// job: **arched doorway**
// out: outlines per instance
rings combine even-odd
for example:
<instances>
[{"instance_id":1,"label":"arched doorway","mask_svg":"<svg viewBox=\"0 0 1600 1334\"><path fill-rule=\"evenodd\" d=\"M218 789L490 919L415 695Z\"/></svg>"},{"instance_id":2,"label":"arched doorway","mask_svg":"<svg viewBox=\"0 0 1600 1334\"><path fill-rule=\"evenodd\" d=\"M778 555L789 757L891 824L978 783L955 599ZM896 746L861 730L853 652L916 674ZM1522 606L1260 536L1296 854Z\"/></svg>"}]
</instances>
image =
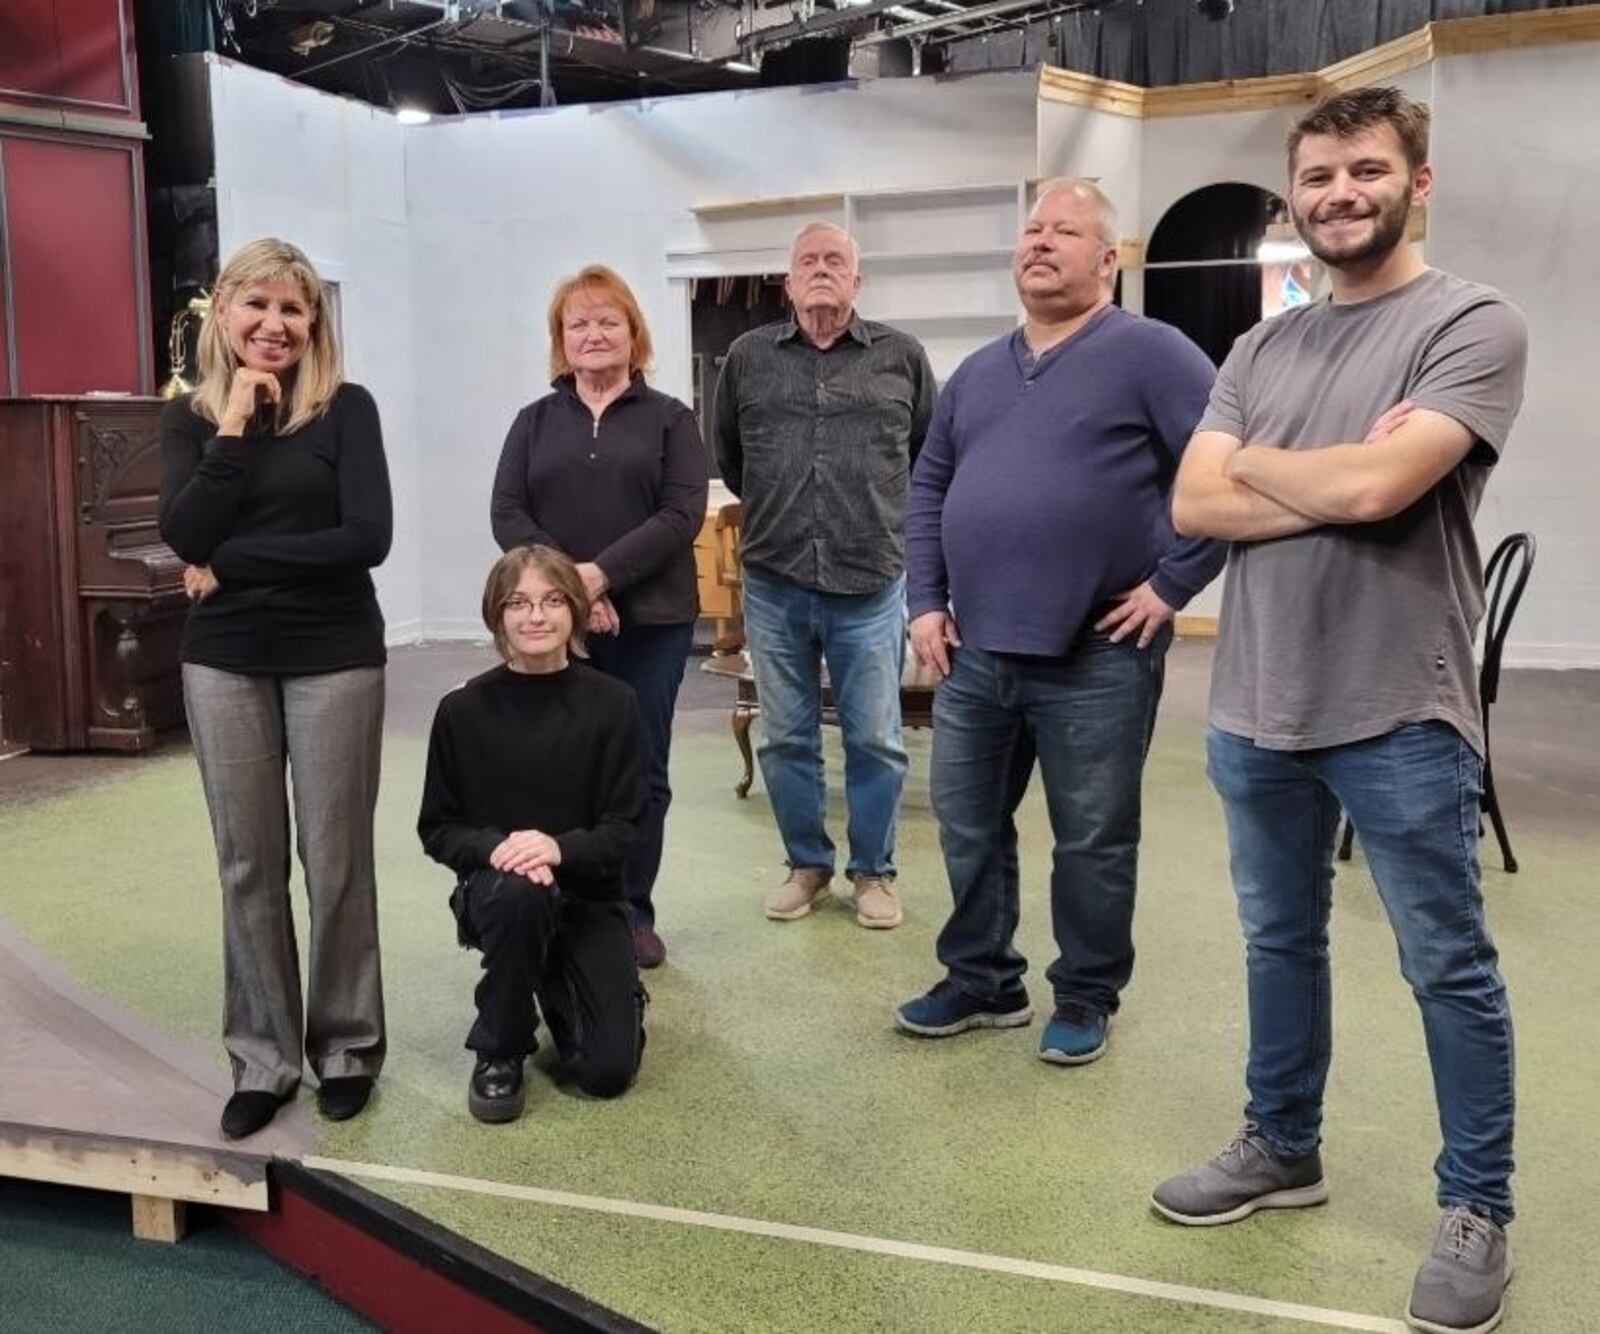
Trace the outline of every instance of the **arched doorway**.
<instances>
[{"instance_id":1,"label":"arched doorway","mask_svg":"<svg viewBox=\"0 0 1600 1334\"><path fill-rule=\"evenodd\" d=\"M1220 366L1236 338L1264 316L1309 297L1310 277L1296 242L1281 255L1261 251L1264 239L1292 236L1285 202L1271 191L1246 183L1228 182L1205 186L1180 198L1162 216L1146 246L1144 273L1144 314L1179 327Z\"/></svg>"}]
</instances>

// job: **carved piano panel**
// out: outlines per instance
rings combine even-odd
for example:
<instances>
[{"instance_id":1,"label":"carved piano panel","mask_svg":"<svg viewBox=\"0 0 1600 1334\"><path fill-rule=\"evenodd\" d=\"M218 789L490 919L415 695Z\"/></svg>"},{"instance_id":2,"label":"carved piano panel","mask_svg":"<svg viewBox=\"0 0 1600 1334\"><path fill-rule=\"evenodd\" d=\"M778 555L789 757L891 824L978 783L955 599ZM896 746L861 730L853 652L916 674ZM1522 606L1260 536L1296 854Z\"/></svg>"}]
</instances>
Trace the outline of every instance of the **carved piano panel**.
<instances>
[{"instance_id":1,"label":"carved piano panel","mask_svg":"<svg viewBox=\"0 0 1600 1334\"><path fill-rule=\"evenodd\" d=\"M186 608L179 561L158 539L156 515L159 478L158 399L0 399L0 682L0 737L44 749L142 749L153 743L157 731L183 721L178 651Z\"/></svg>"}]
</instances>

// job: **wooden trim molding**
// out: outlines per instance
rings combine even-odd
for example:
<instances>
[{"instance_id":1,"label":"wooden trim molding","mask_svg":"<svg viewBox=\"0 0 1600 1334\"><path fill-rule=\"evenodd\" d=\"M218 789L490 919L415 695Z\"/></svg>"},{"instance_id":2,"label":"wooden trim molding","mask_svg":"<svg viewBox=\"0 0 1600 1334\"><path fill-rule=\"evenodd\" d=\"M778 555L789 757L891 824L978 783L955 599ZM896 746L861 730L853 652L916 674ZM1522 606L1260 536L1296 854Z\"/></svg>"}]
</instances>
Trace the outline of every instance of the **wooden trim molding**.
<instances>
[{"instance_id":1,"label":"wooden trim molding","mask_svg":"<svg viewBox=\"0 0 1600 1334\"><path fill-rule=\"evenodd\" d=\"M1454 55L1542 45L1600 40L1600 3L1580 6L1436 21L1429 24L1435 55Z\"/></svg>"},{"instance_id":2,"label":"wooden trim molding","mask_svg":"<svg viewBox=\"0 0 1600 1334\"><path fill-rule=\"evenodd\" d=\"M1145 90L1144 116L1148 118L1181 116L1264 109L1272 107L1314 103L1323 92L1319 74L1298 74L1167 86Z\"/></svg>"},{"instance_id":3,"label":"wooden trim molding","mask_svg":"<svg viewBox=\"0 0 1600 1334\"><path fill-rule=\"evenodd\" d=\"M1323 68L1318 76L1324 95L1370 85L1392 79L1431 62L1435 57L1434 33L1437 23L1431 23L1418 30Z\"/></svg>"},{"instance_id":4,"label":"wooden trim molding","mask_svg":"<svg viewBox=\"0 0 1600 1334\"><path fill-rule=\"evenodd\" d=\"M1144 88L1046 65L1040 68L1038 95L1041 100L1077 105L1137 118L1234 112L1310 103L1325 95L1392 79L1444 56L1535 46L1600 40L1600 3L1563 8L1432 21L1417 30L1312 73Z\"/></svg>"},{"instance_id":5,"label":"wooden trim molding","mask_svg":"<svg viewBox=\"0 0 1600 1334\"><path fill-rule=\"evenodd\" d=\"M1219 620L1218 616L1180 613L1174 617L1174 633L1178 638L1217 638L1219 631Z\"/></svg>"},{"instance_id":6,"label":"wooden trim molding","mask_svg":"<svg viewBox=\"0 0 1600 1334\"><path fill-rule=\"evenodd\" d=\"M1099 78L1058 67L1042 65L1040 71L1040 96L1048 100L1083 106L1133 118L1143 118L1147 89L1137 85Z\"/></svg>"},{"instance_id":7,"label":"wooden trim molding","mask_svg":"<svg viewBox=\"0 0 1600 1334\"><path fill-rule=\"evenodd\" d=\"M117 138L146 139L150 137L145 123L137 120L69 111L56 108L35 107L0 101L0 127L85 133Z\"/></svg>"}]
</instances>

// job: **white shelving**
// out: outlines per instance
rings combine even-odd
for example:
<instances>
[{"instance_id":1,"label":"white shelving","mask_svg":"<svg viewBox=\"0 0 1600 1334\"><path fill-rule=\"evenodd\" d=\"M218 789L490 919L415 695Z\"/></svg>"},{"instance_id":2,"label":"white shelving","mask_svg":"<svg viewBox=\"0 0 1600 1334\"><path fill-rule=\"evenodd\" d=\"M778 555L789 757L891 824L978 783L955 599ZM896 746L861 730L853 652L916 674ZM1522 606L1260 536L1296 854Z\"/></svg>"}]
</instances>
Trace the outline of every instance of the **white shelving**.
<instances>
[{"instance_id":1,"label":"white shelving","mask_svg":"<svg viewBox=\"0 0 1600 1334\"><path fill-rule=\"evenodd\" d=\"M716 204L697 211L700 239L667 251L669 275L681 279L783 270L792 236L806 222L819 219L840 223L855 237L860 248L863 286L858 305L863 316L904 329L924 343L938 379L944 381L966 355L1017 325L1018 309L1011 271L1011 255L1030 201L1031 182L967 183Z\"/></svg>"},{"instance_id":2,"label":"white shelving","mask_svg":"<svg viewBox=\"0 0 1600 1334\"><path fill-rule=\"evenodd\" d=\"M937 379L943 383L967 355L1015 327L1018 315L1011 269L1012 250L1021 227L1027 194L1026 182L1010 182L848 194L845 199L846 222L862 249L863 289L858 303L863 314L918 337L927 351Z\"/></svg>"}]
</instances>

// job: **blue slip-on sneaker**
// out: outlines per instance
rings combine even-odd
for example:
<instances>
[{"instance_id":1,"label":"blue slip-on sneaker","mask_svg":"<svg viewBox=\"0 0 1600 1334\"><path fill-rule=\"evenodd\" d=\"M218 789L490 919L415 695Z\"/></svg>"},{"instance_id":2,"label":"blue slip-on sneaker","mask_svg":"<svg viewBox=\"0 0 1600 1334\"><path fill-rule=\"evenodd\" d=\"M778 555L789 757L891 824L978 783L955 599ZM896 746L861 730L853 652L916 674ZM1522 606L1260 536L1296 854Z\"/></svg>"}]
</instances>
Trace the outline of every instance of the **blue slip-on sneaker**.
<instances>
[{"instance_id":1,"label":"blue slip-on sneaker","mask_svg":"<svg viewBox=\"0 0 1600 1334\"><path fill-rule=\"evenodd\" d=\"M1109 1015L1085 1003L1068 1001L1059 1003L1041 1035L1039 1057L1046 1062L1063 1065L1080 1065L1095 1061L1106 1051Z\"/></svg>"},{"instance_id":2,"label":"blue slip-on sneaker","mask_svg":"<svg viewBox=\"0 0 1600 1334\"><path fill-rule=\"evenodd\" d=\"M1006 1028L1027 1025L1032 1017L1032 1007L1025 990L1019 987L987 1001L963 990L949 979L942 979L924 994L898 1007L894 1015L895 1026L902 1031L924 1037L947 1037L975 1028Z\"/></svg>"}]
</instances>

